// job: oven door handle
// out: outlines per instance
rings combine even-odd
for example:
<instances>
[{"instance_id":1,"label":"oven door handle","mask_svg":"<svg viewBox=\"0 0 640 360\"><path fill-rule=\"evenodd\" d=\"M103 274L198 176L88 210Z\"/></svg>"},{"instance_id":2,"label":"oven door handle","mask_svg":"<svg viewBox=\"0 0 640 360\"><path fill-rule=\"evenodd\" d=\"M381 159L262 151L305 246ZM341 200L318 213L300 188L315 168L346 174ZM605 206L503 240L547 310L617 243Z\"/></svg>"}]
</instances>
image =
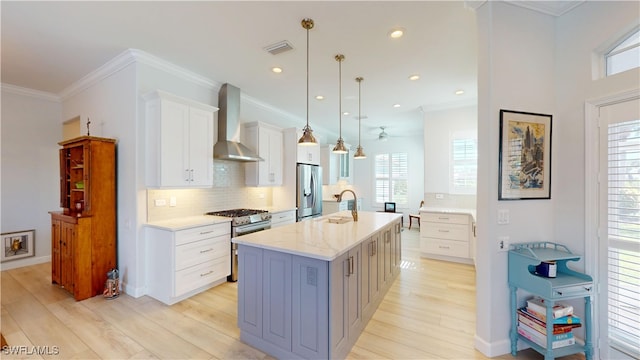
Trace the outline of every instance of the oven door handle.
<instances>
[{"instance_id":1,"label":"oven door handle","mask_svg":"<svg viewBox=\"0 0 640 360\"><path fill-rule=\"evenodd\" d=\"M253 224L238 226L233 228L232 235L234 237L245 235L256 232L269 229L271 228L271 222L269 221L262 222Z\"/></svg>"}]
</instances>

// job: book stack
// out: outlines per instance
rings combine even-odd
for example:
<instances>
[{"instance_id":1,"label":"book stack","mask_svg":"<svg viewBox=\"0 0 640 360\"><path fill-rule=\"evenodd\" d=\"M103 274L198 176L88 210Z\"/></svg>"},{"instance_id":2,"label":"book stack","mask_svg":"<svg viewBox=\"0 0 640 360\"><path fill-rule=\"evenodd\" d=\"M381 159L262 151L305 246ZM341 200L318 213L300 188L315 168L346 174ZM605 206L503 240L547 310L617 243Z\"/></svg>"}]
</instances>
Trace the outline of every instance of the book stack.
<instances>
[{"instance_id":1,"label":"book stack","mask_svg":"<svg viewBox=\"0 0 640 360\"><path fill-rule=\"evenodd\" d=\"M535 297L527 300L527 306L522 308L518 309L518 325L517 330L520 335L541 346L546 348L547 344L546 317L546 306L543 299ZM552 349L559 348L575 344L575 340L572 330L582 325L579 317L573 315L573 306L558 302L552 307L553 320Z\"/></svg>"}]
</instances>

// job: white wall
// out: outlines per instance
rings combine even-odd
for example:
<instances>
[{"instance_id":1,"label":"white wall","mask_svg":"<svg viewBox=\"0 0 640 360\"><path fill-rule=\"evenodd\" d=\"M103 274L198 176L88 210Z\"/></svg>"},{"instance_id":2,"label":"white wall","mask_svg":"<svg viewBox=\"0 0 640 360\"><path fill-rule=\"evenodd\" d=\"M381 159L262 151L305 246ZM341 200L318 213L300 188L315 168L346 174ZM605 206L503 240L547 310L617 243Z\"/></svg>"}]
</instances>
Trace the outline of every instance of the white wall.
<instances>
[{"instance_id":1,"label":"white wall","mask_svg":"<svg viewBox=\"0 0 640 360\"><path fill-rule=\"evenodd\" d=\"M424 116L424 165L425 173L424 198L426 202L425 206L436 207L476 208L475 194L471 195L450 194L451 174L450 168L451 154L451 141L454 134L465 134L471 138L477 138L478 111L476 106L466 106L464 107L447 109L426 112ZM435 193L443 194L443 199L435 199Z\"/></svg>"},{"instance_id":2,"label":"white wall","mask_svg":"<svg viewBox=\"0 0 640 360\"><path fill-rule=\"evenodd\" d=\"M3 84L1 94L1 214L1 233L35 229L35 256L6 262L1 265L2 270L50 261L51 257L51 227L49 211L59 210L59 167L58 142L62 140L62 127L60 123L61 105L58 100L29 93Z\"/></svg>"},{"instance_id":3,"label":"white wall","mask_svg":"<svg viewBox=\"0 0 640 360\"><path fill-rule=\"evenodd\" d=\"M618 93L633 88L638 88L640 73L637 69L603 80L593 80L593 50L638 22L639 6L638 2L586 2L565 15L555 18L497 2L486 2L477 12L479 35L479 188L487 188L486 192L478 191L477 298L476 347L488 356L495 356L509 352L508 332L510 323L506 254L494 251L497 236L508 235L513 242L530 241L552 241L564 244L576 253L585 254L584 223L585 176L584 162L584 101L590 98ZM507 109L553 114L551 200L497 201L499 117L499 109ZM496 225L498 209L509 209L512 224ZM578 269L584 266L584 261L574 265ZM581 302L573 302L581 312ZM519 294L519 301L523 301L525 295Z\"/></svg>"},{"instance_id":4,"label":"white wall","mask_svg":"<svg viewBox=\"0 0 640 360\"><path fill-rule=\"evenodd\" d=\"M497 252L497 240L499 236L509 236L511 242L520 242L553 240L554 217L553 212L556 192L553 186L550 200L498 201L499 110L504 109L549 114L555 114L554 84L554 17L517 7L501 2L486 2L477 12L479 39L479 82L478 125L479 153L478 166L476 287L477 293L476 347L489 356L507 353L510 349L508 335L510 326L509 295L507 283L507 252ZM497 212L500 208L510 211L510 225L497 225ZM559 156L559 152L552 152L552 174ZM557 142L558 138L552 138L553 145Z\"/></svg>"},{"instance_id":5,"label":"white wall","mask_svg":"<svg viewBox=\"0 0 640 360\"><path fill-rule=\"evenodd\" d=\"M136 195L136 179L138 168L136 160L137 131L136 120L135 65L130 63L109 74L98 82L91 82L85 87L66 97L63 101L62 119L67 120L80 115L82 135L86 135L86 120L91 119L90 135L116 139L117 210L117 265L120 272L120 278L124 291L130 294L137 294L142 284L139 277L140 269L135 257L138 246L138 233L140 225L137 214L139 200ZM61 121L57 125L62 128Z\"/></svg>"},{"instance_id":6,"label":"white wall","mask_svg":"<svg viewBox=\"0 0 640 360\"><path fill-rule=\"evenodd\" d=\"M354 160L354 182L353 186L359 198L363 197L362 206L363 211L374 211L383 209L383 204L375 204L374 191L374 165L375 155L381 153L404 152L408 152L409 199L414 199L414 201L404 205L397 204L397 211L405 213L416 211L420 202L424 195L424 142L423 135L420 133L414 136L406 137L398 137L390 136L386 142L364 139L360 142L368 158L361 160ZM404 220L409 220L406 216Z\"/></svg>"}]
</instances>

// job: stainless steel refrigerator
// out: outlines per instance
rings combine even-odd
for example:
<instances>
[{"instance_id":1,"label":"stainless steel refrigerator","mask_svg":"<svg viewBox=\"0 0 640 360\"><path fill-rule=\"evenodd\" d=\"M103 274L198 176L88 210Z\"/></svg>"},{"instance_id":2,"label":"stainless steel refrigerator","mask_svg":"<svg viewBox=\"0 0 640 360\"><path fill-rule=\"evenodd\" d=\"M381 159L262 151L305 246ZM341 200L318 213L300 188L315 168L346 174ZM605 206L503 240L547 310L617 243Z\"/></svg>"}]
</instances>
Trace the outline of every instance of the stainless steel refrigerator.
<instances>
[{"instance_id":1,"label":"stainless steel refrigerator","mask_svg":"<svg viewBox=\"0 0 640 360\"><path fill-rule=\"evenodd\" d=\"M304 164L300 163L297 166L297 179L296 183L297 191L296 197L297 205L297 221L301 221L322 215L322 168L317 165Z\"/></svg>"}]
</instances>

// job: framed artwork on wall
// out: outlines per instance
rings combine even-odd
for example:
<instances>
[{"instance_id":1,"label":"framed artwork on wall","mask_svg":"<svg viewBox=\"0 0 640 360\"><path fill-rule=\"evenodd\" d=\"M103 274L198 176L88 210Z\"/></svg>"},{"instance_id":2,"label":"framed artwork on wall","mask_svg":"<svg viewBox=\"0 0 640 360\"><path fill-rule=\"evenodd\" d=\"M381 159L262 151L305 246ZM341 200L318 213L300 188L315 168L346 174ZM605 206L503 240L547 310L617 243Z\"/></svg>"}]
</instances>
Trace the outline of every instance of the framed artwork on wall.
<instances>
[{"instance_id":1,"label":"framed artwork on wall","mask_svg":"<svg viewBox=\"0 0 640 360\"><path fill-rule=\"evenodd\" d=\"M540 114L507 110L500 110L499 187L498 200L507 200L550 199L551 176L551 149L552 115Z\"/></svg>"},{"instance_id":2,"label":"framed artwork on wall","mask_svg":"<svg viewBox=\"0 0 640 360\"><path fill-rule=\"evenodd\" d=\"M24 231L5 233L1 234L2 244L3 248L0 254L0 262L10 261L33 256L35 255L34 248L34 244L35 230Z\"/></svg>"}]
</instances>

